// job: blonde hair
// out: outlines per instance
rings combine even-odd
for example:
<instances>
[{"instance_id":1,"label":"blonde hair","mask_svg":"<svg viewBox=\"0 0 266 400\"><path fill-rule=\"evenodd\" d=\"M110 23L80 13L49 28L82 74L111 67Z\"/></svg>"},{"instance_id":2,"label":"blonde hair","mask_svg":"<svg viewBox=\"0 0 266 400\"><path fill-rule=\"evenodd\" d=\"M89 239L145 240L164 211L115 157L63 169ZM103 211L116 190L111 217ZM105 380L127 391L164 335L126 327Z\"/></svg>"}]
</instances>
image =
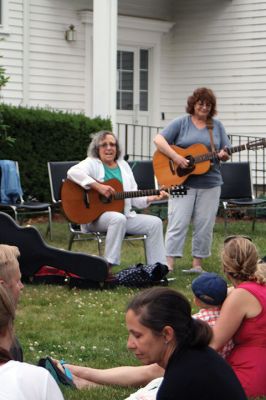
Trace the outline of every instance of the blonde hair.
<instances>
[{"instance_id":1,"label":"blonde hair","mask_svg":"<svg viewBox=\"0 0 266 400\"><path fill-rule=\"evenodd\" d=\"M257 265L257 269L255 273L255 275L256 281L262 284L265 284L266 282L266 263L264 262L259 262Z\"/></svg>"},{"instance_id":2,"label":"blonde hair","mask_svg":"<svg viewBox=\"0 0 266 400\"><path fill-rule=\"evenodd\" d=\"M248 239L240 236L231 239L225 244L221 254L224 272L233 278L240 281L256 281L259 283L263 283L265 278L259 270L257 266L259 257L258 252L255 245Z\"/></svg>"},{"instance_id":3,"label":"blonde hair","mask_svg":"<svg viewBox=\"0 0 266 400\"><path fill-rule=\"evenodd\" d=\"M18 247L4 244L0 244L0 278L8 283L12 275L13 269L15 265L17 265L18 261L19 260L17 260L20 255L20 253Z\"/></svg>"}]
</instances>

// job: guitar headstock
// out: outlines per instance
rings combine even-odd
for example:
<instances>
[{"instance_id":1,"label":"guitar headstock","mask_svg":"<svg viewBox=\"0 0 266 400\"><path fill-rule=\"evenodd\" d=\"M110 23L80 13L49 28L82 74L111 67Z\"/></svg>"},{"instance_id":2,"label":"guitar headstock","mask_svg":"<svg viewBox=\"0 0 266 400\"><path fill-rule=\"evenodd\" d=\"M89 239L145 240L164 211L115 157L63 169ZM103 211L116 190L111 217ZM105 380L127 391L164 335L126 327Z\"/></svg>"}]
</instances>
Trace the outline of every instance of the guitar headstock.
<instances>
[{"instance_id":1,"label":"guitar headstock","mask_svg":"<svg viewBox=\"0 0 266 400\"><path fill-rule=\"evenodd\" d=\"M266 139L264 138L262 139L260 139L248 142L246 146L248 149L252 150L266 147Z\"/></svg>"},{"instance_id":2,"label":"guitar headstock","mask_svg":"<svg viewBox=\"0 0 266 400\"><path fill-rule=\"evenodd\" d=\"M182 185L177 186L177 185L175 186L171 186L171 188L169 188L169 192L173 197L177 197L187 195L187 192L188 188L186 186Z\"/></svg>"}]
</instances>

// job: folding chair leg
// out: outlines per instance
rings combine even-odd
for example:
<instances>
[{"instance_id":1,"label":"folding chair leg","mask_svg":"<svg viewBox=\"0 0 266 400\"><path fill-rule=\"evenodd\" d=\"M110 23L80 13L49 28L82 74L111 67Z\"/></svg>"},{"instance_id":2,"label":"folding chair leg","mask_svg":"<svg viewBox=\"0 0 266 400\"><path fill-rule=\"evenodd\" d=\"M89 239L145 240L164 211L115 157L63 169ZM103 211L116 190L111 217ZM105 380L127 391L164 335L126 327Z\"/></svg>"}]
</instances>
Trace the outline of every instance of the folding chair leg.
<instances>
[{"instance_id":1,"label":"folding chair leg","mask_svg":"<svg viewBox=\"0 0 266 400\"><path fill-rule=\"evenodd\" d=\"M145 264L147 264L147 258L146 253L147 255L146 248L146 238L143 239L144 254Z\"/></svg>"},{"instance_id":2,"label":"folding chair leg","mask_svg":"<svg viewBox=\"0 0 266 400\"><path fill-rule=\"evenodd\" d=\"M51 209L49 206L48 220L48 224L46 232L46 236L47 238L49 232L50 235L50 239L52 242L52 214Z\"/></svg>"},{"instance_id":3,"label":"folding chair leg","mask_svg":"<svg viewBox=\"0 0 266 400\"><path fill-rule=\"evenodd\" d=\"M102 240L99 234L97 233L96 232L97 244L99 257L100 255L101 257L103 256L102 251L102 246L101 248Z\"/></svg>"},{"instance_id":4,"label":"folding chair leg","mask_svg":"<svg viewBox=\"0 0 266 400\"><path fill-rule=\"evenodd\" d=\"M255 229L255 225L257 216L257 211L258 210L254 209L253 219L252 224L252 231L253 233Z\"/></svg>"},{"instance_id":5,"label":"folding chair leg","mask_svg":"<svg viewBox=\"0 0 266 400\"><path fill-rule=\"evenodd\" d=\"M71 232L70 235L68 246L68 250L71 251L73 242L74 240L75 234Z\"/></svg>"}]
</instances>

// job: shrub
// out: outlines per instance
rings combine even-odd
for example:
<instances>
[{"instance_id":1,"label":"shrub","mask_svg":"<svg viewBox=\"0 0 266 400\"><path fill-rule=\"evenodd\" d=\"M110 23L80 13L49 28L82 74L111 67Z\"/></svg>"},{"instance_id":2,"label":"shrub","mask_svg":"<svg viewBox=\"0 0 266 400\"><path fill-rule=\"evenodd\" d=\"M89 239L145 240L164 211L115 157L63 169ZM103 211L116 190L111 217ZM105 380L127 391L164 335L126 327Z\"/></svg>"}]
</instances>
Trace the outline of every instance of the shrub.
<instances>
[{"instance_id":1,"label":"shrub","mask_svg":"<svg viewBox=\"0 0 266 400\"><path fill-rule=\"evenodd\" d=\"M81 114L72 114L59 111L54 111L45 109L18 107L2 104L2 111L3 123L9 126L9 132L15 139L15 143L13 147L7 146L0 148L0 159L7 159L18 160L20 169L22 186L24 191L24 197L36 198L40 201L50 201L50 192L47 168L47 161L55 161L78 160L85 158L88 145L92 134L102 129L111 130L111 123L109 119L95 118L91 119Z\"/></svg>"}]
</instances>

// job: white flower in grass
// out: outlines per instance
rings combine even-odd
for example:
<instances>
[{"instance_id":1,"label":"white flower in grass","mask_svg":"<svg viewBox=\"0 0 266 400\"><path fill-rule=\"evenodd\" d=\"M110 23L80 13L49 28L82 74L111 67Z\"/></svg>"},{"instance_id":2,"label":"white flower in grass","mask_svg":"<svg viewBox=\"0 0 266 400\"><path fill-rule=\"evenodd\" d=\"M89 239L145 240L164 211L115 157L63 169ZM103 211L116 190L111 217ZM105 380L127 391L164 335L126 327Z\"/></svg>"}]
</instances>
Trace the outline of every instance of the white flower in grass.
<instances>
[{"instance_id":1,"label":"white flower in grass","mask_svg":"<svg viewBox=\"0 0 266 400\"><path fill-rule=\"evenodd\" d=\"M92 346L92 350L97 350L97 346Z\"/></svg>"},{"instance_id":2,"label":"white flower in grass","mask_svg":"<svg viewBox=\"0 0 266 400\"><path fill-rule=\"evenodd\" d=\"M34 351L35 350L33 346L30 346L29 349L30 351Z\"/></svg>"},{"instance_id":3,"label":"white flower in grass","mask_svg":"<svg viewBox=\"0 0 266 400\"><path fill-rule=\"evenodd\" d=\"M83 351L85 351L86 347L85 349L85 346L80 346L80 350Z\"/></svg>"},{"instance_id":4,"label":"white flower in grass","mask_svg":"<svg viewBox=\"0 0 266 400\"><path fill-rule=\"evenodd\" d=\"M39 346L39 344L36 340L34 343L35 346Z\"/></svg>"}]
</instances>

